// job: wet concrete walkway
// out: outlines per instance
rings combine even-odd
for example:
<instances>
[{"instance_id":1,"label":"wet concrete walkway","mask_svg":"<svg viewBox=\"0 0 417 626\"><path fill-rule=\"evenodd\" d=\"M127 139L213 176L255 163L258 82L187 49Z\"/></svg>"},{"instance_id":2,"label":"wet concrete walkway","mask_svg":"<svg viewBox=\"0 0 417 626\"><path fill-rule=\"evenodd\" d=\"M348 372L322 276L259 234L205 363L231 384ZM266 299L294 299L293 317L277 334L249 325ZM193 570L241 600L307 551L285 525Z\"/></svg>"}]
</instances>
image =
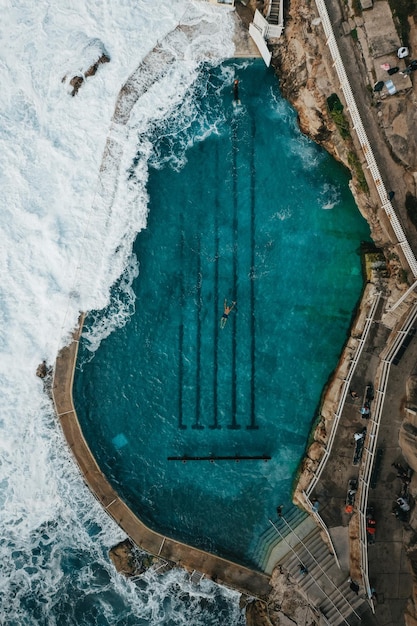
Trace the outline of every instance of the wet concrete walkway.
<instances>
[{"instance_id":1,"label":"wet concrete walkway","mask_svg":"<svg viewBox=\"0 0 417 626\"><path fill-rule=\"evenodd\" d=\"M251 596L266 598L270 593L269 576L171 539L153 531L140 521L120 498L101 471L84 438L73 403L72 390L79 340L82 328L82 319L80 325L74 335L72 344L61 351L56 361L52 391L56 412L68 444L78 464L87 485L106 511L136 544L151 554L190 571L196 570L212 580Z\"/></svg>"}]
</instances>

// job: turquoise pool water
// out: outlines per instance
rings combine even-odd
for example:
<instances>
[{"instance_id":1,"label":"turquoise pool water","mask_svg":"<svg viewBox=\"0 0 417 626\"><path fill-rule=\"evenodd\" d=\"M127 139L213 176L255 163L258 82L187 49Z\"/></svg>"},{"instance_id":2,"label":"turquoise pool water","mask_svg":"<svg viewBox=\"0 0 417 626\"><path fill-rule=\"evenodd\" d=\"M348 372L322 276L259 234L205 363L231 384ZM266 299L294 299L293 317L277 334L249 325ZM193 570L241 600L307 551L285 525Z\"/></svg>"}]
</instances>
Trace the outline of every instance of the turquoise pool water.
<instances>
[{"instance_id":1,"label":"turquoise pool water","mask_svg":"<svg viewBox=\"0 0 417 626\"><path fill-rule=\"evenodd\" d=\"M348 174L324 152L298 132L295 113L281 97L275 75L258 62L227 63L219 69L205 68L191 98L170 120L163 121L152 137L154 151L150 162L148 227L138 236L135 246L141 269L135 284L136 309L126 326L104 340L92 359L82 341L73 395L85 436L105 474L131 507L151 527L202 548L245 563L254 563L253 548L280 503L290 506L292 480L303 453L324 384L337 363L361 289L360 241L369 238L369 229L356 208L348 187ZM270 456L271 460L173 461L167 457L198 456ZM238 302L223 329L220 324L224 300ZM234 106L231 86L238 76L241 105ZM87 324L99 323L96 315L87 318Z\"/></svg>"}]
</instances>

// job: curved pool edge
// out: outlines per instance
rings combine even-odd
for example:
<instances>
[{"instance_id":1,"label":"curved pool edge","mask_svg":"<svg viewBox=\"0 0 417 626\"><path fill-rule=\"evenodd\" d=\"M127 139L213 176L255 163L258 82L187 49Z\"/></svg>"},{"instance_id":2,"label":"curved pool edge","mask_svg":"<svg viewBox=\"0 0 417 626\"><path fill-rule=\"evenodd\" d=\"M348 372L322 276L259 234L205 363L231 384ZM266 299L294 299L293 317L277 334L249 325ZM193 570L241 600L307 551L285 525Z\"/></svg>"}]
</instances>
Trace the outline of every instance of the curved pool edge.
<instances>
[{"instance_id":1,"label":"curved pool edge","mask_svg":"<svg viewBox=\"0 0 417 626\"><path fill-rule=\"evenodd\" d=\"M102 472L84 437L73 402L73 385L80 338L86 314L82 314L79 319L79 323L73 334L72 342L59 352L55 364L52 391L52 396L56 414L68 445L77 463L86 484L104 509L135 544L147 552L188 570L196 570L212 580L242 593L262 599L267 597L271 590L269 576L173 539L152 530L137 517L115 491Z\"/></svg>"}]
</instances>

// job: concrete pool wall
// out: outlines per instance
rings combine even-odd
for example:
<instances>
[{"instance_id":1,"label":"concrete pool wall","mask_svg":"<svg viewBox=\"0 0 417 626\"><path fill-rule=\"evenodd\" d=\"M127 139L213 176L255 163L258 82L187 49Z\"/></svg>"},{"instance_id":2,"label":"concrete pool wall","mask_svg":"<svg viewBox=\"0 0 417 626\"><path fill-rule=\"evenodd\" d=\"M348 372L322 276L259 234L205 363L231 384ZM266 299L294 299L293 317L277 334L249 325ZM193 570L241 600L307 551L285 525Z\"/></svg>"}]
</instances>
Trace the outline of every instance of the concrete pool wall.
<instances>
[{"instance_id":1,"label":"concrete pool wall","mask_svg":"<svg viewBox=\"0 0 417 626\"><path fill-rule=\"evenodd\" d=\"M81 315L78 328L74 331L72 343L60 351L55 364L52 392L56 413L68 444L81 471L84 481L103 508L132 540L135 544L150 553L173 564L191 571L195 570L216 582L227 586L246 594L264 599L270 592L269 576L234 563L230 561L182 543L151 530L134 514L111 486L99 467L83 435L74 405L72 393L79 343L85 315Z\"/></svg>"}]
</instances>

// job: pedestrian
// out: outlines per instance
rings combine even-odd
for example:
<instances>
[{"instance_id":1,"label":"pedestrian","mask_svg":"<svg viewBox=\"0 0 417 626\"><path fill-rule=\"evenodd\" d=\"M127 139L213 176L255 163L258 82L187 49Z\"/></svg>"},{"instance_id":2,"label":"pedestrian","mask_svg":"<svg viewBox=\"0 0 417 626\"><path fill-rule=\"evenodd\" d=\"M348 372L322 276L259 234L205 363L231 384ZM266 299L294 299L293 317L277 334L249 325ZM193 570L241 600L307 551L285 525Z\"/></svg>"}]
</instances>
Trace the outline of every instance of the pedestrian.
<instances>
[{"instance_id":1,"label":"pedestrian","mask_svg":"<svg viewBox=\"0 0 417 626\"><path fill-rule=\"evenodd\" d=\"M282 517L283 505L279 505L276 510L277 512L278 517L280 518Z\"/></svg>"},{"instance_id":2,"label":"pedestrian","mask_svg":"<svg viewBox=\"0 0 417 626\"><path fill-rule=\"evenodd\" d=\"M350 585L349 585L351 590L358 595L359 591L359 587L358 583L357 583L351 579L349 579L350 583Z\"/></svg>"},{"instance_id":3,"label":"pedestrian","mask_svg":"<svg viewBox=\"0 0 417 626\"><path fill-rule=\"evenodd\" d=\"M319 503L317 499L314 499L312 503L312 509L314 513L317 513L319 509Z\"/></svg>"},{"instance_id":4,"label":"pedestrian","mask_svg":"<svg viewBox=\"0 0 417 626\"><path fill-rule=\"evenodd\" d=\"M358 393L357 395L356 391L352 390L350 390L350 394L353 399L357 399L358 397Z\"/></svg>"},{"instance_id":5,"label":"pedestrian","mask_svg":"<svg viewBox=\"0 0 417 626\"><path fill-rule=\"evenodd\" d=\"M308 574L308 570L306 566L302 563L300 565L300 574L304 576Z\"/></svg>"},{"instance_id":6,"label":"pedestrian","mask_svg":"<svg viewBox=\"0 0 417 626\"><path fill-rule=\"evenodd\" d=\"M399 497L396 501L398 505L402 511L406 512L410 511L410 506L406 500L402 497Z\"/></svg>"}]
</instances>

